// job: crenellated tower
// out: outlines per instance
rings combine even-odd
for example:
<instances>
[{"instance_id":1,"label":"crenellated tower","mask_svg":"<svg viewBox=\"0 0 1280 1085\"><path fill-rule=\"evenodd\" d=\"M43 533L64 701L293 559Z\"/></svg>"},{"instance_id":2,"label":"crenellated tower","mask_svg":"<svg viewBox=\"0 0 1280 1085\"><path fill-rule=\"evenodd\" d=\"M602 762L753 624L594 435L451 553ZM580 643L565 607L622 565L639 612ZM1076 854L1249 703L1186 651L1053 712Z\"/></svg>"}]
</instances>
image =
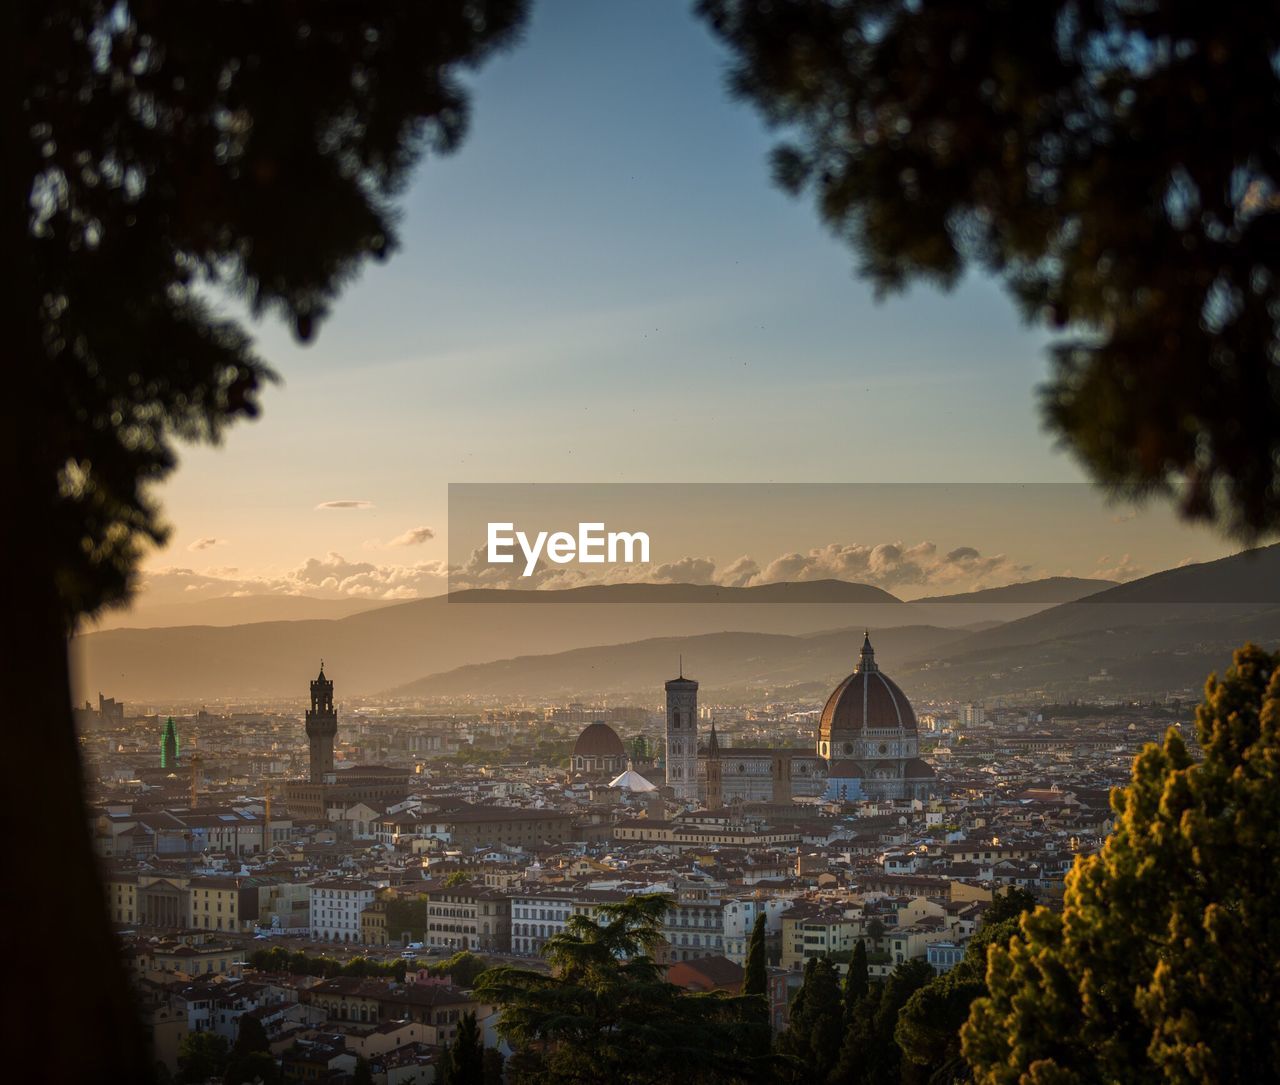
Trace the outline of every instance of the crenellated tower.
<instances>
[{"instance_id":1,"label":"crenellated tower","mask_svg":"<svg viewBox=\"0 0 1280 1085\"><path fill-rule=\"evenodd\" d=\"M306 731L309 741L309 779L312 784L324 783L324 777L333 771L334 759L334 745L337 728L337 719L333 699L333 682L325 677L322 660L318 677L310 682L311 706L306 713Z\"/></svg>"}]
</instances>

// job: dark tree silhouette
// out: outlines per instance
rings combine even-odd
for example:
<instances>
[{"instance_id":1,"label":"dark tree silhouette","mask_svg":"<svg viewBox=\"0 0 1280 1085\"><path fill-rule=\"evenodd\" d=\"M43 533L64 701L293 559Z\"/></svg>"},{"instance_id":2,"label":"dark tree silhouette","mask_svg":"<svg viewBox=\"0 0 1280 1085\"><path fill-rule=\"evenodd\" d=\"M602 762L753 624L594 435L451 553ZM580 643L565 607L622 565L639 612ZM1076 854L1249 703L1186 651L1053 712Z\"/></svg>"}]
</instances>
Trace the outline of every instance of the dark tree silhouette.
<instances>
[{"instance_id":1,"label":"dark tree silhouette","mask_svg":"<svg viewBox=\"0 0 1280 1085\"><path fill-rule=\"evenodd\" d=\"M699 9L735 53L731 84L787 133L773 163L782 185L812 192L824 221L856 249L861 271L884 293L921 279L951 287L971 265L1001 276L1027 316L1062 334L1053 351L1055 376L1043 394L1046 419L1098 480L1134 496L1176 490L1185 516L1210 519L1245 538L1280 526L1280 74L1280 22L1272 5L1118 1L1025 3L1014 0L699 0Z\"/></svg>"},{"instance_id":2,"label":"dark tree silhouette","mask_svg":"<svg viewBox=\"0 0 1280 1085\"><path fill-rule=\"evenodd\" d=\"M748 943L744 966L744 975L741 991L744 995L767 996L766 915L763 911L756 917Z\"/></svg>"},{"instance_id":3,"label":"dark tree silhouette","mask_svg":"<svg viewBox=\"0 0 1280 1085\"><path fill-rule=\"evenodd\" d=\"M6 1038L41 1053L47 1079L146 1081L151 1073L108 925L87 827L70 703L65 640L77 619L125 597L140 551L166 534L149 487L174 468L174 439L216 441L229 421L255 414L257 389L270 375L245 330L210 307L210 292L229 292L256 314L275 313L309 339L339 291L369 257L383 258L395 248L393 200L422 151L455 148L465 130L466 98L457 73L513 40L523 16L524 0L370 0L364 4L123 0L13 0L0 12L0 247L11 274L1 295L7 380L0 422L7 490L3 556L12 580L6 612L19 633L6 648L10 756L15 764L13 801L42 811L42 844L28 855L24 873L33 885L56 886L32 912L9 966L23 983L5 985ZM61 1016L22 1009L63 1002L66 975L93 976L77 992L77 1043L66 1043Z\"/></svg>"}]
</instances>

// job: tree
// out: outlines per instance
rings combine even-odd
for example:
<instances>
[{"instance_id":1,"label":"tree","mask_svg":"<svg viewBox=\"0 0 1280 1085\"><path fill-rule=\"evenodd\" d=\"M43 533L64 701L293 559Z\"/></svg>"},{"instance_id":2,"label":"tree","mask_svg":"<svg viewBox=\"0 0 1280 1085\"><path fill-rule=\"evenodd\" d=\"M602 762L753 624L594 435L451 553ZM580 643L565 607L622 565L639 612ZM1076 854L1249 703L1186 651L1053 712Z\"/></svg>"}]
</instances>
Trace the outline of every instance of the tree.
<instances>
[{"instance_id":1,"label":"tree","mask_svg":"<svg viewBox=\"0 0 1280 1085\"><path fill-rule=\"evenodd\" d=\"M1250 537L1280 525L1280 387L1274 372L1280 325L1280 25L1267 5L1098 2L1011 3L1007 0L700 0L699 9L735 53L731 85L792 138L774 153L775 175L786 189L811 192L827 225L855 248L860 268L882 294L922 280L950 288L972 266L1001 277L1026 316L1056 332L1053 380L1043 393L1045 419L1098 480L1134 495L1179 490L1181 512Z\"/></svg>"},{"instance_id":2,"label":"tree","mask_svg":"<svg viewBox=\"0 0 1280 1085\"><path fill-rule=\"evenodd\" d=\"M224 1080L227 1085L276 1085L280 1080L280 1068L276 1060L268 1051L253 1051L237 1057L233 1057L228 1066L228 1070Z\"/></svg>"},{"instance_id":3,"label":"tree","mask_svg":"<svg viewBox=\"0 0 1280 1085\"><path fill-rule=\"evenodd\" d=\"M907 1064L923 1068L922 1075L931 1083L969 1080L968 1069L961 1055L960 1031L968 1017L974 1000L988 994L986 982L988 951L992 945L1005 946L1018 934L1021 914L1035 908L1035 898L1025 890L1015 887L996 897L984 914L981 927L968 943L961 961L949 971L932 979L909 997L899 1012L893 1036Z\"/></svg>"},{"instance_id":4,"label":"tree","mask_svg":"<svg viewBox=\"0 0 1280 1085\"><path fill-rule=\"evenodd\" d=\"M465 872L460 870L451 872L445 879L443 884L445 888L455 888L468 885L470 881L470 876Z\"/></svg>"},{"instance_id":5,"label":"tree","mask_svg":"<svg viewBox=\"0 0 1280 1085\"><path fill-rule=\"evenodd\" d=\"M901 1077L901 1053L894 1038L900 1012L911 996L934 977L933 969L922 958L900 963L882 983L869 989L868 994L856 1004L851 1022L838 1049L838 1059L830 1078L833 1085L897 1085Z\"/></svg>"},{"instance_id":6,"label":"tree","mask_svg":"<svg viewBox=\"0 0 1280 1085\"><path fill-rule=\"evenodd\" d=\"M510 1081L663 1083L669 1081L674 1066L684 1079L706 1083L736 1081L768 1063L755 1057L749 1047L753 1029L746 1010L756 997L689 993L667 982L652 954L662 942L661 927L671 899L647 893L598 908L596 918L572 915L563 930L549 938L542 949L551 973L501 966L483 973L476 986L475 998L501 1007L499 1031L515 1048L505 1067Z\"/></svg>"},{"instance_id":7,"label":"tree","mask_svg":"<svg viewBox=\"0 0 1280 1085\"><path fill-rule=\"evenodd\" d=\"M504 1057L496 1048L486 1047L484 1051L484 1073L483 1077L484 1085L503 1085L504 1079Z\"/></svg>"},{"instance_id":8,"label":"tree","mask_svg":"<svg viewBox=\"0 0 1280 1085\"><path fill-rule=\"evenodd\" d=\"M224 1037L208 1030L188 1033L180 1043L178 1054L178 1077L180 1081L189 1085L203 1085L209 1078L220 1077L226 1070L229 1044Z\"/></svg>"},{"instance_id":9,"label":"tree","mask_svg":"<svg viewBox=\"0 0 1280 1085\"><path fill-rule=\"evenodd\" d=\"M368 1060L361 1056L357 1058L355 1067L353 1073L353 1085L373 1085L373 1079L372 1070Z\"/></svg>"},{"instance_id":10,"label":"tree","mask_svg":"<svg viewBox=\"0 0 1280 1085\"><path fill-rule=\"evenodd\" d=\"M214 307L218 295L240 300L253 315L277 314L308 340L343 287L370 257L383 258L395 249L394 200L422 151L454 149L466 128L466 96L456 74L515 40L525 0L376 0L367 4L288 7L260 0L174 5L134 0L13 0L0 14L0 159L0 250L19 273L0 295L7 383L0 421L0 461L9 466L6 505L12 528L1 533L5 567L23 570L8 588L7 606L23 616L23 634L6 647L6 663L23 680L9 687L9 712L28 724L13 731L10 754L29 768L15 779L14 802L45 807L58 855L33 855L25 871L35 882L56 881L61 890L36 912L11 964L33 1004L54 1005L64 974L90 972L95 980L82 991L80 1043L66 1044L55 1014L28 1020L22 1042L43 1053L43 1073L56 1080L148 1080L153 1069L109 924L87 823L67 666L67 638L78 619L126 597L141 550L166 536L151 488L176 465L174 441L218 441L229 422L256 414L258 388L272 376L243 327Z\"/></svg>"},{"instance_id":11,"label":"tree","mask_svg":"<svg viewBox=\"0 0 1280 1085\"><path fill-rule=\"evenodd\" d=\"M268 1036L260 1020L248 1014L240 1016L236 1040L231 1049L224 1078L224 1085L240 1085L260 1079L270 1085L279 1077L275 1059L271 1056Z\"/></svg>"},{"instance_id":12,"label":"tree","mask_svg":"<svg viewBox=\"0 0 1280 1085\"><path fill-rule=\"evenodd\" d=\"M767 921L765 913L761 911L756 917L748 943L744 966L744 976L741 990L744 995L767 996L766 929Z\"/></svg>"},{"instance_id":13,"label":"tree","mask_svg":"<svg viewBox=\"0 0 1280 1085\"><path fill-rule=\"evenodd\" d=\"M788 1027L779 1038L777 1051L789 1061L789 1080L800 1082L823 1081L834 1066L840 1047L843 1030L843 1010L840 986L836 971L830 960L824 957L811 959L806 964L804 983L793 1004Z\"/></svg>"},{"instance_id":14,"label":"tree","mask_svg":"<svg viewBox=\"0 0 1280 1085\"><path fill-rule=\"evenodd\" d=\"M1135 757L1129 785L1112 793L1116 826L1099 853L1079 858L1068 876L1061 915L1040 908L1022 918L1019 938L990 949L987 978L990 994L976 1001L961 1036L963 1053L979 1083L1123 1081L1134 1082L1251 1081L1280 1065L1280 1034L1275 1027L1275 1010L1280 1001L1280 862L1280 656L1249 645L1237 651L1224 679L1210 676L1195 723L1204 761L1193 762L1177 727Z\"/></svg>"},{"instance_id":15,"label":"tree","mask_svg":"<svg viewBox=\"0 0 1280 1085\"><path fill-rule=\"evenodd\" d=\"M867 996L870 984L866 946L864 940L859 939L853 950L844 985L844 1009L846 1022L852 1019L855 1007Z\"/></svg>"},{"instance_id":16,"label":"tree","mask_svg":"<svg viewBox=\"0 0 1280 1085\"><path fill-rule=\"evenodd\" d=\"M474 1012L467 1012L462 1017L455 1039L446 1052L446 1058L442 1059L437 1079L440 1085L484 1085L485 1079L484 1048L483 1041Z\"/></svg>"}]
</instances>

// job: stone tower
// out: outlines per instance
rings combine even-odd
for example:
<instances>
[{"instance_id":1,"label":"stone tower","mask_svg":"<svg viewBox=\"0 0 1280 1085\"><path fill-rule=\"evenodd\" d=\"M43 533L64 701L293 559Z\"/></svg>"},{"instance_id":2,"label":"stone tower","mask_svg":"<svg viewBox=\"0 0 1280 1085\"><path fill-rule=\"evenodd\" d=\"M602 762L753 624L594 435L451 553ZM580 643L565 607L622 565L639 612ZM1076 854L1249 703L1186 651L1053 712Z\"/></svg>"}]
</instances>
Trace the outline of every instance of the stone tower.
<instances>
[{"instance_id":1,"label":"stone tower","mask_svg":"<svg viewBox=\"0 0 1280 1085\"><path fill-rule=\"evenodd\" d=\"M697 682L681 675L665 683L667 704L665 781L678 800L696 802L698 798L697 766L698 762L697 735Z\"/></svg>"},{"instance_id":2,"label":"stone tower","mask_svg":"<svg viewBox=\"0 0 1280 1085\"><path fill-rule=\"evenodd\" d=\"M322 661L318 677L310 682L311 706L306 713L306 731L309 741L310 783L323 783L325 775L333 771L334 757L333 749L337 728L337 720L333 700L333 682L325 677Z\"/></svg>"},{"instance_id":3,"label":"stone tower","mask_svg":"<svg viewBox=\"0 0 1280 1085\"><path fill-rule=\"evenodd\" d=\"M708 811L719 811L723 806L723 793L722 766L716 730L713 722L711 729L706 754L705 782L706 786L705 806Z\"/></svg>"}]
</instances>

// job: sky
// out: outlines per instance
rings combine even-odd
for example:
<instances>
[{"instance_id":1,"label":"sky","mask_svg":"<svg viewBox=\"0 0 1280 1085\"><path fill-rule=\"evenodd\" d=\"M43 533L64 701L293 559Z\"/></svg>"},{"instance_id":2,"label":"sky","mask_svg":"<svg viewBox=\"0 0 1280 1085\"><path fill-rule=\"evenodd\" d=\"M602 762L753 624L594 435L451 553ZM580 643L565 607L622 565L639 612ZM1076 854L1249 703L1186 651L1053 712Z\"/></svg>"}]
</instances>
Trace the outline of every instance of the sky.
<instances>
[{"instance_id":1,"label":"sky","mask_svg":"<svg viewBox=\"0 0 1280 1085\"><path fill-rule=\"evenodd\" d=\"M1045 337L1024 325L997 283L974 276L949 295L922 287L879 303L853 272L853 254L821 228L812 205L773 186L766 157L775 140L749 106L731 99L724 86L726 54L684 3L673 0L538 0L524 42L472 76L472 129L457 154L424 160L403 199L402 250L352 284L313 344L301 348L279 323L252 324L260 350L283 379L264 393L262 419L232 428L219 449L186 447L178 472L158 490L174 534L146 563L143 602L261 591L395 598L440 591L448 550L448 485L481 482L1078 482L1085 477L1039 425L1036 390L1046 377ZM985 541L983 553L1009 552L1010 568L1128 575L1228 552L1222 543L1155 511L1116 550L1081 533L1066 556L1060 531ZM862 522L842 538L771 538L754 557L762 567L782 553L827 545L971 547L984 516L961 508L941 521ZM730 561L733 540L708 540L690 551ZM1097 497L1098 524L1118 516Z\"/></svg>"}]
</instances>

